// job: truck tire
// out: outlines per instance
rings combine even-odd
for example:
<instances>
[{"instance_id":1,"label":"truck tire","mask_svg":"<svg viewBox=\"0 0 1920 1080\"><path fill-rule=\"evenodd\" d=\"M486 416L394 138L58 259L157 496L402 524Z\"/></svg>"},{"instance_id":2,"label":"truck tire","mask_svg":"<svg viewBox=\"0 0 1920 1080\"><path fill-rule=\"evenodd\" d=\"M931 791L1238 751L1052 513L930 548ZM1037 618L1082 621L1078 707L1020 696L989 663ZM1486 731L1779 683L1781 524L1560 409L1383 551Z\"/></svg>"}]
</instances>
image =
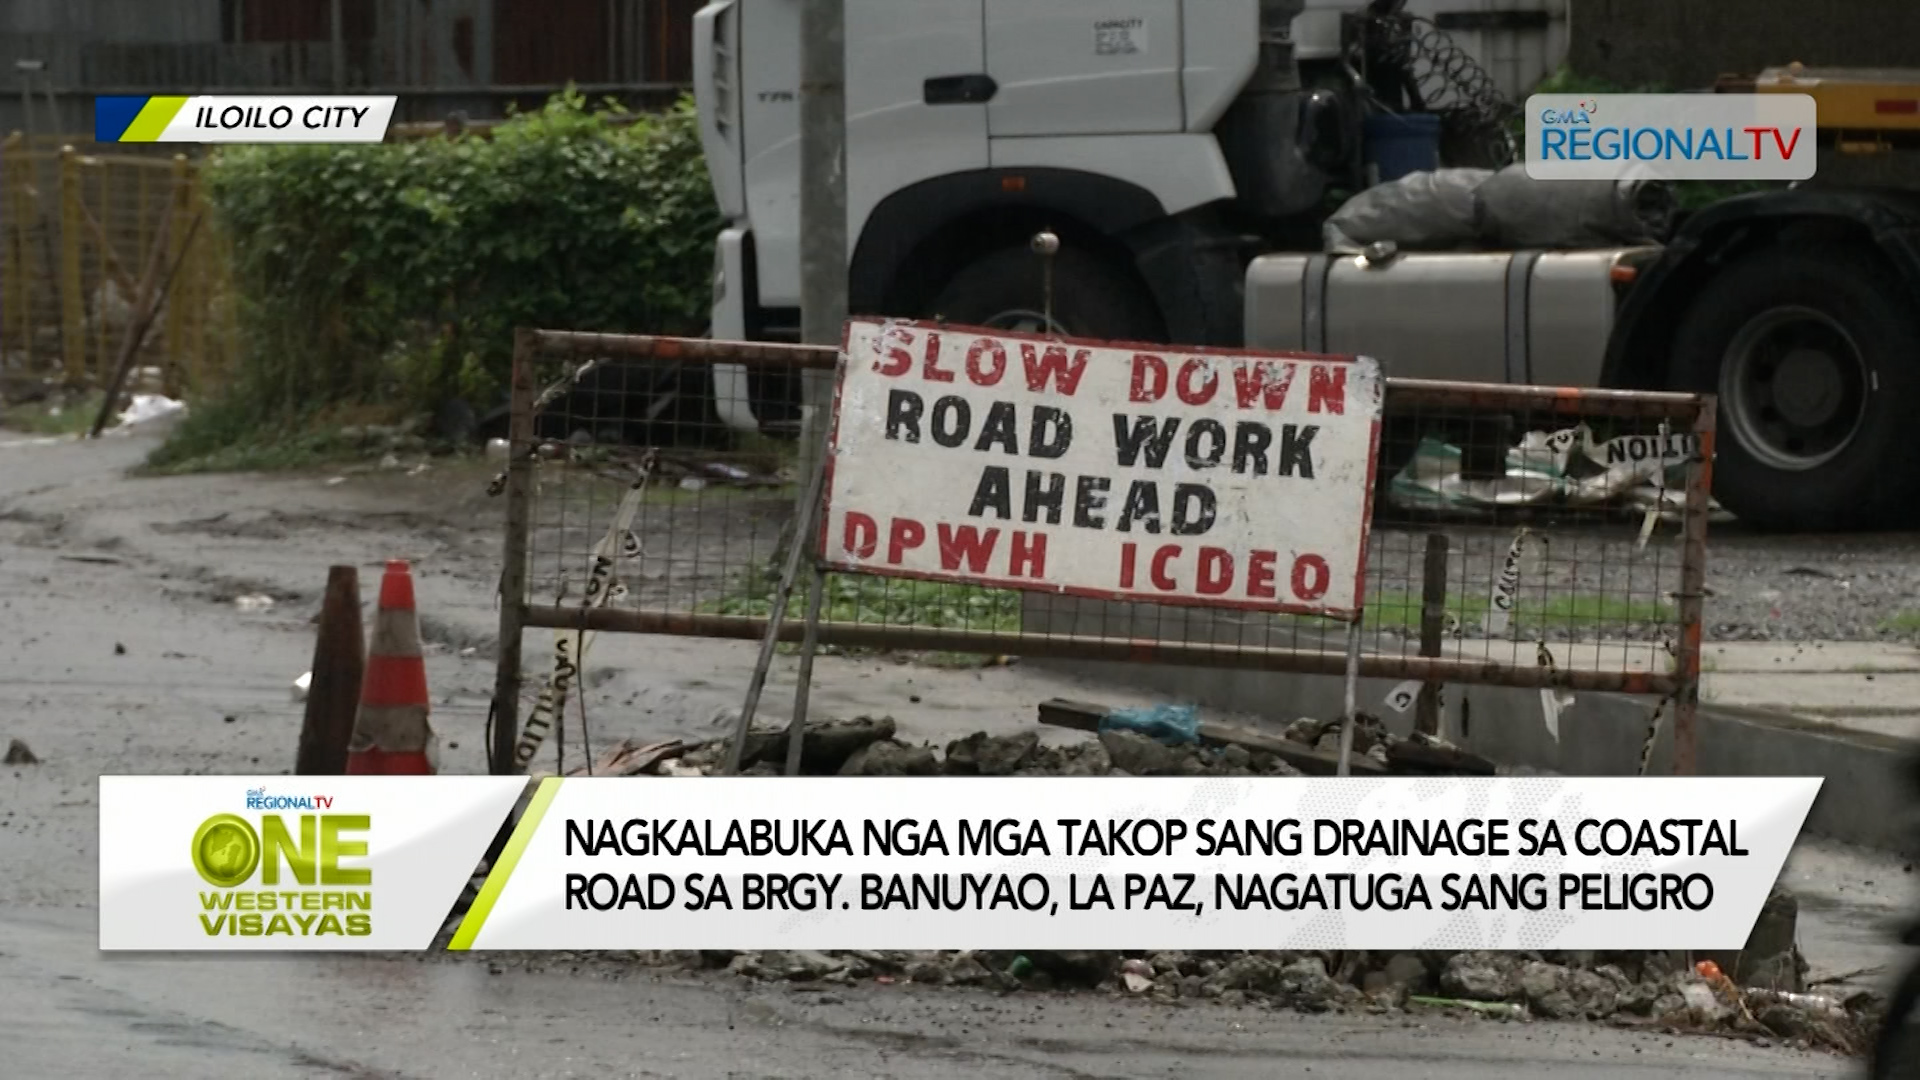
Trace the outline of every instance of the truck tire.
<instances>
[{"instance_id":1,"label":"truck tire","mask_svg":"<svg viewBox=\"0 0 1920 1080\"><path fill-rule=\"evenodd\" d=\"M1920 469L1912 466L1911 437L1920 408L1920 329L1901 290L1870 259L1836 249L1803 252L1767 252L1733 264L1712 278L1682 318L1673 347L1673 383L1680 389L1719 395L1714 485L1716 497L1745 524L1767 529L1804 531L1881 527L1901 519L1920 492Z\"/></svg>"},{"instance_id":2,"label":"truck tire","mask_svg":"<svg viewBox=\"0 0 1920 1080\"><path fill-rule=\"evenodd\" d=\"M1006 331L1122 341L1157 342L1165 340L1164 324L1153 298L1127 270L1116 268L1091 252L1064 247L1054 257L1052 289L1052 328L1048 328L1042 258L1024 246L996 251L961 268L935 299L930 314L945 321Z\"/></svg>"}]
</instances>

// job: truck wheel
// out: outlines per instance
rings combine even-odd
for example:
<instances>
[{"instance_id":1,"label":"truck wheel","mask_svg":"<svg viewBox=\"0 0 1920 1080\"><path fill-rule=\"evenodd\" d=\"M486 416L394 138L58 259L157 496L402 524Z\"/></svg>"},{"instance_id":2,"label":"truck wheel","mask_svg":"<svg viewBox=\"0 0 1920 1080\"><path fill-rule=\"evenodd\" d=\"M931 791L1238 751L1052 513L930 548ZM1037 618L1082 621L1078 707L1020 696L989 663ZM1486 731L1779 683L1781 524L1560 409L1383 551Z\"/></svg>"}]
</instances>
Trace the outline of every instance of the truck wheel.
<instances>
[{"instance_id":1,"label":"truck wheel","mask_svg":"<svg viewBox=\"0 0 1920 1080\"><path fill-rule=\"evenodd\" d=\"M953 323L1007 331L1123 341L1155 342L1164 340L1165 330L1154 300L1129 273L1115 268L1087 251L1064 248L1054 256L1052 291L1052 326L1048 324L1042 257L1023 247L998 250L960 269L936 298L930 314Z\"/></svg>"},{"instance_id":2,"label":"truck wheel","mask_svg":"<svg viewBox=\"0 0 1920 1080\"><path fill-rule=\"evenodd\" d=\"M1714 493L1742 522L1768 529L1815 531L1888 525L1920 495L1920 469L1910 466L1910 435L1920 408L1920 331L1899 290L1868 259L1832 250L1764 255L1734 264L1710 280L1683 319L1674 342L1674 378L1679 388L1719 395Z\"/></svg>"}]
</instances>

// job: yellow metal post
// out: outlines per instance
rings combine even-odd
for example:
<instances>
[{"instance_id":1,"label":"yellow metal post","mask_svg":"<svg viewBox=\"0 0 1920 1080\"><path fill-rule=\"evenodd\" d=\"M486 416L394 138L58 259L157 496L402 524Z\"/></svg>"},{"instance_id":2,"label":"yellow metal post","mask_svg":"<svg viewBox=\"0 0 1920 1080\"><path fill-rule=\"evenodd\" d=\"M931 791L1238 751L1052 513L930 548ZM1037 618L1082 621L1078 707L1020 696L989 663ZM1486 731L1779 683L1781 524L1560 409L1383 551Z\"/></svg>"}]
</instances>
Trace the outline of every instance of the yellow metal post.
<instances>
[{"instance_id":1,"label":"yellow metal post","mask_svg":"<svg viewBox=\"0 0 1920 1080\"><path fill-rule=\"evenodd\" d=\"M0 266L0 308L4 308L4 318L0 320L0 354L4 354L9 344L15 343L26 361L31 363L31 331L25 257L28 236L22 213L21 167L25 159L20 157L24 141L20 133L14 132L0 144L0 200L4 200L5 227L3 261ZM4 365L4 356L0 356L0 366Z\"/></svg>"},{"instance_id":2,"label":"yellow metal post","mask_svg":"<svg viewBox=\"0 0 1920 1080\"><path fill-rule=\"evenodd\" d=\"M83 229L81 179L79 156L70 144L60 150L60 287L63 358L65 377L70 384L79 385L83 380L86 356L85 325L85 301L82 289L83 276L80 237Z\"/></svg>"}]
</instances>

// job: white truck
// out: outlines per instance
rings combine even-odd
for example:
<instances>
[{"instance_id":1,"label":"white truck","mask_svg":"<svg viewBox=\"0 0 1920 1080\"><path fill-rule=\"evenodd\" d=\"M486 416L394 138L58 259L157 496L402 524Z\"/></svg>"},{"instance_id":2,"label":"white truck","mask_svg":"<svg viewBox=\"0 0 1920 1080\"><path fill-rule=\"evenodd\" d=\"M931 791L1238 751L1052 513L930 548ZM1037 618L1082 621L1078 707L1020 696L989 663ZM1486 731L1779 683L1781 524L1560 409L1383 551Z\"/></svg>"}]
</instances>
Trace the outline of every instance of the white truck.
<instances>
[{"instance_id":1,"label":"white truck","mask_svg":"<svg viewBox=\"0 0 1920 1080\"><path fill-rule=\"evenodd\" d=\"M1332 193L1365 187L1362 118L1404 89L1418 111L1423 80L1464 70L1450 105L1470 120L1493 96L1518 101L1566 55L1568 0L846 0L850 310L1107 339L1371 354L1393 375L1495 382L1711 391L1721 395L1715 494L1745 522L1778 529L1884 526L1920 503L1920 468L1910 464L1904 425L1920 411L1920 208L1904 194L1810 188L1736 198L1692 216L1664 247L1417 253L1370 259L1320 253L1320 229ZM695 16L695 70L705 155L727 226L716 243L713 337L793 341L799 329L799 0L715 0ZM714 398L724 421L741 428L790 427L799 410L795 388L723 368ZM1367 31L1380 26L1439 26L1453 36L1419 73ZM1030 239L1043 228L1060 236L1048 304Z\"/></svg>"}]
</instances>

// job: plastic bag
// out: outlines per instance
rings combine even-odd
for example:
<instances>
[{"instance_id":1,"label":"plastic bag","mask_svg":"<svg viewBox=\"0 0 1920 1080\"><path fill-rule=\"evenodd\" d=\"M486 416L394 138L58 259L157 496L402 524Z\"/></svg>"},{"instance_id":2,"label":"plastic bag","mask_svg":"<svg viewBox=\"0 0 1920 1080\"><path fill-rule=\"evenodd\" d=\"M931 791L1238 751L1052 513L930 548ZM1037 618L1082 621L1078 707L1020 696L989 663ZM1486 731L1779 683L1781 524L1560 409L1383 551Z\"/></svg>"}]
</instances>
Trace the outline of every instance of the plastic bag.
<instances>
[{"instance_id":1,"label":"plastic bag","mask_svg":"<svg viewBox=\"0 0 1920 1080\"><path fill-rule=\"evenodd\" d=\"M1388 240L1405 249L1445 249L1471 243L1482 234L1482 209L1473 192L1494 174L1481 169L1444 169L1431 172L1418 172L1365 190L1349 199L1326 222L1322 235L1327 252L1358 253L1371 243Z\"/></svg>"},{"instance_id":2,"label":"plastic bag","mask_svg":"<svg viewBox=\"0 0 1920 1080\"><path fill-rule=\"evenodd\" d=\"M1473 192L1480 206L1481 241L1495 247L1567 249L1646 244L1662 241L1671 233L1678 205L1668 184L1645 180L1541 181L1528 177L1523 164L1515 164L1491 176Z\"/></svg>"},{"instance_id":3,"label":"plastic bag","mask_svg":"<svg viewBox=\"0 0 1920 1080\"><path fill-rule=\"evenodd\" d=\"M1193 744L1199 741L1199 720L1194 706L1159 705L1139 708L1114 710L1103 717L1099 725L1099 731L1132 731L1171 745Z\"/></svg>"}]
</instances>

